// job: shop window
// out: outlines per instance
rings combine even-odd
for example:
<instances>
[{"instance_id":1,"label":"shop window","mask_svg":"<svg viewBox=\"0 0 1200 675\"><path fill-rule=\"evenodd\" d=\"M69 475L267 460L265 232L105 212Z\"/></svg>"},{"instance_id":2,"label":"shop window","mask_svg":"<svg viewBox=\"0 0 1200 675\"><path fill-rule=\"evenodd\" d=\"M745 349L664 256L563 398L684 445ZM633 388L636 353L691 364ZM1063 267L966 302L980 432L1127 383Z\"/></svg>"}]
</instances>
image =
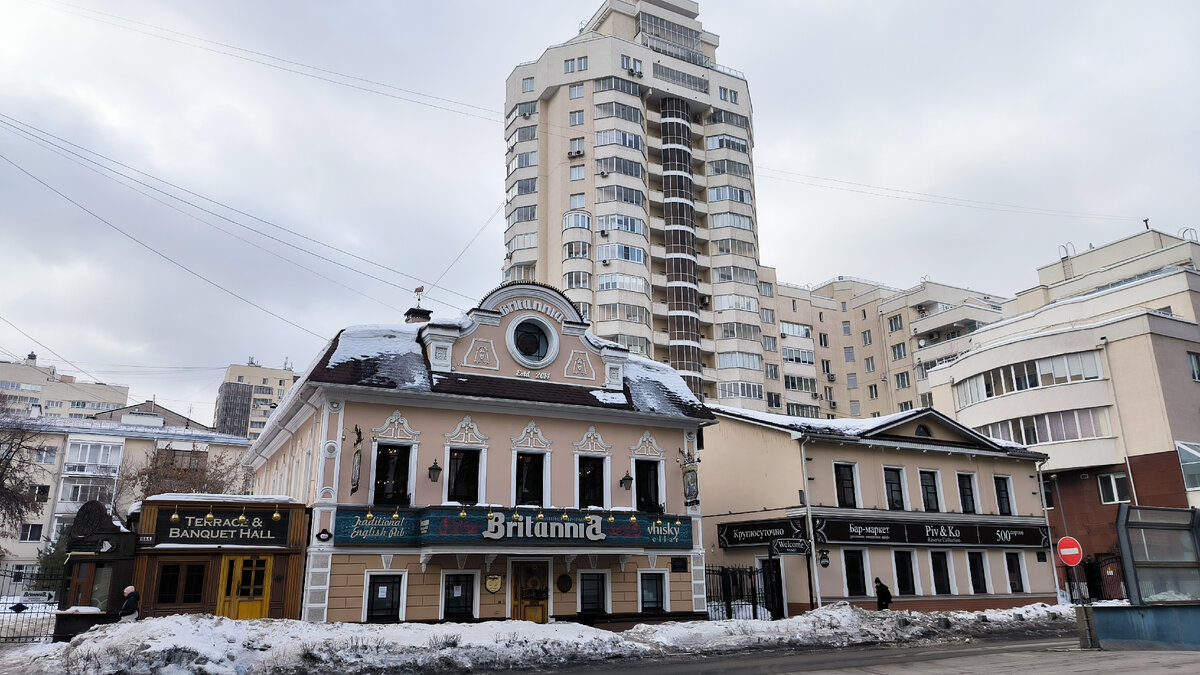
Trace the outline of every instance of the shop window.
<instances>
[{"instance_id":1,"label":"shop window","mask_svg":"<svg viewBox=\"0 0 1200 675\"><path fill-rule=\"evenodd\" d=\"M368 576L367 585L367 606L365 619L366 623L398 623L403 617L405 586L405 574L373 574Z\"/></svg>"},{"instance_id":2,"label":"shop window","mask_svg":"<svg viewBox=\"0 0 1200 675\"><path fill-rule=\"evenodd\" d=\"M666 611L665 589L666 591L666 574L661 572L643 572L639 574L640 588L640 611L644 613L661 613Z\"/></svg>"},{"instance_id":3,"label":"shop window","mask_svg":"<svg viewBox=\"0 0 1200 675\"><path fill-rule=\"evenodd\" d=\"M854 465L850 464L834 464L835 480L835 484L838 502L838 507L849 508L857 508L854 474Z\"/></svg>"},{"instance_id":4,"label":"shop window","mask_svg":"<svg viewBox=\"0 0 1200 675\"><path fill-rule=\"evenodd\" d=\"M404 446L379 444L376 454L374 496L373 503L379 505L391 505L406 506L410 505L409 483L410 447Z\"/></svg>"},{"instance_id":5,"label":"shop window","mask_svg":"<svg viewBox=\"0 0 1200 675\"><path fill-rule=\"evenodd\" d=\"M606 613L607 595L607 575L600 573L581 573L579 579L579 612L584 613Z\"/></svg>"},{"instance_id":6,"label":"shop window","mask_svg":"<svg viewBox=\"0 0 1200 675\"><path fill-rule=\"evenodd\" d=\"M445 574L444 581L443 617L447 620L464 619L473 619L477 576L473 574Z\"/></svg>"},{"instance_id":7,"label":"shop window","mask_svg":"<svg viewBox=\"0 0 1200 675\"><path fill-rule=\"evenodd\" d=\"M889 510L905 510L902 471L900 468L884 468L885 489L887 498L887 505Z\"/></svg>"},{"instance_id":8,"label":"shop window","mask_svg":"<svg viewBox=\"0 0 1200 675\"><path fill-rule=\"evenodd\" d=\"M947 551L930 551L930 556L935 594L942 595L947 595L952 594L948 556Z\"/></svg>"},{"instance_id":9,"label":"shop window","mask_svg":"<svg viewBox=\"0 0 1200 675\"><path fill-rule=\"evenodd\" d=\"M972 593L977 594L984 594L988 593L986 578L986 568L985 553L980 551L969 551L967 554L970 577L971 581Z\"/></svg>"},{"instance_id":10,"label":"shop window","mask_svg":"<svg viewBox=\"0 0 1200 675\"><path fill-rule=\"evenodd\" d=\"M447 500L469 505L473 505L479 502L480 456L480 450L455 448L450 450L447 483Z\"/></svg>"},{"instance_id":11,"label":"shop window","mask_svg":"<svg viewBox=\"0 0 1200 675\"><path fill-rule=\"evenodd\" d=\"M206 565L202 563L173 563L159 565L159 581L156 604L162 605L199 604L202 600L206 570Z\"/></svg>"},{"instance_id":12,"label":"shop window","mask_svg":"<svg viewBox=\"0 0 1200 675\"><path fill-rule=\"evenodd\" d=\"M867 596L866 570L863 550L853 549L843 549L844 570L847 596Z\"/></svg>"},{"instance_id":13,"label":"shop window","mask_svg":"<svg viewBox=\"0 0 1200 675\"><path fill-rule=\"evenodd\" d=\"M910 550L898 550L894 552L894 557L896 573L896 591L897 595L917 595L916 588L913 560L914 552Z\"/></svg>"},{"instance_id":14,"label":"shop window","mask_svg":"<svg viewBox=\"0 0 1200 675\"><path fill-rule=\"evenodd\" d=\"M1023 579L1022 560L1022 554L1019 552L1006 552L1005 555L1010 592L1015 593L1021 593L1025 592Z\"/></svg>"},{"instance_id":15,"label":"shop window","mask_svg":"<svg viewBox=\"0 0 1200 675\"><path fill-rule=\"evenodd\" d=\"M515 501L516 505L528 505L541 506L545 505L544 500L545 453L527 453L521 452L516 455Z\"/></svg>"},{"instance_id":16,"label":"shop window","mask_svg":"<svg viewBox=\"0 0 1200 675\"><path fill-rule=\"evenodd\" d=\"M656 460L639 460L635 460L635 482L636 498L635 507L637 511L652 513L664 513L664 506L660 501L659 486L660 462Z\"/></svg>"},{"instance_id":17,"label":"shop window","mask_svg":"<svg viewBox=\"0 0 1200 675\"><path fill-rule=\"evenodd\" d=\"M605 468L605 459L601 457L595 457L579 456L578 461L579 472L578 481L578 489L579 501L578 508L586 508L590 506L605 507L605 484L604 480Z\"/></svg>"}]
</instances>

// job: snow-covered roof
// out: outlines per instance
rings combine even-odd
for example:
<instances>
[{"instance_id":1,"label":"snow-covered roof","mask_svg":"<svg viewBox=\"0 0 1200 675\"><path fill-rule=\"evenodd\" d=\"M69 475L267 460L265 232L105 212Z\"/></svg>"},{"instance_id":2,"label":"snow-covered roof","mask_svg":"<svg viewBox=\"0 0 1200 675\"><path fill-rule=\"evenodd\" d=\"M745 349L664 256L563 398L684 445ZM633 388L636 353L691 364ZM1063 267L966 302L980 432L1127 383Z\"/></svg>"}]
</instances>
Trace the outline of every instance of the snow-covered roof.
<instances>
[{"instance_id":1,"label":"snow-covered roof","mask_svg":"<svg viewBox=\"0 0 1200 675\"><path fill-rule=\"evenodd\" d=\"M188 503L202 503L206 504L225 503L240 503L283 504L300 504L303 503L287 495L249 495L202 493L165 493L146 497L141 501L135 502L129 507L128 513L139 513L144 502L167 502L175 504Z\"/></svg>"},{"instance_id":2,"label":"snow-covered roof","mask_svg":"<svg viewBox=\"0 0 1200 675\"><path fill-rule=\"evenodd\" d=\"M250 441L245 437L190 428L170 426L156 427L141 425L129 425L113 420L62 418L43 417L26 420L31 428L50 433L74 433L162 440L174 440L240 446L250 446Z\"/></svg>"},{"instance_id":3,"label":"snow-covered roof","mask_svg":"<svg viewBox=\"0 0 1200 675\"><path fill-rule=\"evenodd\" d=\"M954 428L963 435L976 440L976 444L981 450L1004 453L1009 456L1027 459L1046 459L1046 454L1030 450L1019 444L990 438L964 425L931 408L920 408L879 417L862 419L824 419L796 417L710 404L709 408L719 415L764 423L782 429L808 435L842 437L849 439L875 440L887 435L888 430L900 424L920 418L933 418L941 424ZM903 442L930 443L931 439L914 437ZM887 436L891 442L895 442L895 436Z\"/></svg>"}]
</instances>

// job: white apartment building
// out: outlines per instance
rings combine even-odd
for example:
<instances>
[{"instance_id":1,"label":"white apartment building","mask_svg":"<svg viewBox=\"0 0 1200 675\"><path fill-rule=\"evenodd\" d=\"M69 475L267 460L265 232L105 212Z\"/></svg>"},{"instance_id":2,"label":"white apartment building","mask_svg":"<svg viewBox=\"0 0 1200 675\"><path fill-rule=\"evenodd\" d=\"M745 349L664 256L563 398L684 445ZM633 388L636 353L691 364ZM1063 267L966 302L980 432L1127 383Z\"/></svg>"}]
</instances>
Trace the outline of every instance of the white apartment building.
<instances>
[{"instance_id":1,"label":"white apartment building","mask_svg":"<svg viewBox=\"0 0 1200 675\"><path fill-rule=\"evenodd\" d=\"M927 282L906 291L848 277L805 287L777 283L775 269L759 265L758 224L754 205L753 116L748 83L743 73L716 63L717 36L701 27L698 3L687 0L606 0L575 37L514 68L506 83L507 194L504 281L536 281L564 290L597 334L677 369L691 388L709 402L807 417L864 417L901 411L929 403L923 365L952 356L969 330L1000 315L993 295Z\"/></svg>"},{"instance_id":2,"label":"white apartment building","mask_svg":"<svg viewBox=\"0 0 1200 675\"><path fill-rule=\"evenodd\" d=\"M953 362L928 373L936 407L960 422L994 438L1013 441L1050 455L1042 474L1048 477L1045 498L1055 536L1074 535L1094 561L1114 560L1117 544L1114 526L1118 504L1200 508L1200 271L1200 243L1148 229L1127 238L1063 258L1038 269L1039 284L1003 305L1004 318L971 334L969 348Z\"/></svg>"},{"instance_id":3,"label":"white apartment building","mask_svg":"<svg viewBox=\"0 0 1200 675\"><path fill-rule=\"evenodd\" d=\"M56 367L38 365L36 354L30 353L22 362L0 361L0 412L27 414L32 405L40 405L43 417L54 418L83 419L104 411L125 407L128 397L128 386L76 381L76 377L58 373Z\"/></svg>"}]
</instances>

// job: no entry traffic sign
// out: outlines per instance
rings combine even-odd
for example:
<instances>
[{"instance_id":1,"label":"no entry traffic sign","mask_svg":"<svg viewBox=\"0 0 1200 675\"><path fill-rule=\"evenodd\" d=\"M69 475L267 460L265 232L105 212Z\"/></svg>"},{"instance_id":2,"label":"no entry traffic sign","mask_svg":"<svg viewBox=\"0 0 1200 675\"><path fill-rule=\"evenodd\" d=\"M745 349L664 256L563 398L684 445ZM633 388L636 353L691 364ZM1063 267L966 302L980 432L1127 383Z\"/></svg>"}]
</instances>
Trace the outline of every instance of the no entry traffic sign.
<instances>
[{"instance_id":1,"label":"no entry traffic sign","mask_svg":"<svg viewBox=\"0 0 1200 675\"><path fill-rule=\"evenodd\" d=\"M1057 548L1058 553L1063 562L1067 565L1073 567L1079 564L1083 557L1082 547L1078 541L1072 537L1067 536L1062 538L1058 541Z\"/></svg>"}]
</instances>

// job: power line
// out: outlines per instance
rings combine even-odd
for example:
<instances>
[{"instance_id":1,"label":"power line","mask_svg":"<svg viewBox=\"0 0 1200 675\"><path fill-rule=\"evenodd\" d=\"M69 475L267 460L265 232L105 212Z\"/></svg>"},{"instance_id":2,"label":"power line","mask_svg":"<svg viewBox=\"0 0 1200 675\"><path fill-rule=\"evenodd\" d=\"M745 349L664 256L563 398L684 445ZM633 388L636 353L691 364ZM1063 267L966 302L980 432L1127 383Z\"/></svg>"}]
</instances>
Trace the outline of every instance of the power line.
<instances>
[{"instance_id":1,"label":"power line","mask_svg":"<svg viewBox=\"0 0 1200 675\"><path fill-rule=\"evenodd\" d=\"M0 113L0 125L28 134L29 133L3 120L9 120L43 135L79 149L113 164L240 215L351 258L438 289L473 302L473 298L448 288L427 282L415 276L335 246L243 211L123 163L5 114ZM150 184L111 168L45 139L39 139L81 159L146 187L165 196L189 205L196 209L283 245L303 252L322 260L388 285L407 291L411 290L353 267L347 267L338 262L292 243L266 233L179 197ZM453 308L463 310L448 302L440 301Z\"/></svg>"},{"instance_id":2,"label":"power line","mask_svg":"<svg viewBox=\"0 0 1200 675\"><path fill-rule=\"evenodd\" d=\"M80 155L16 127L0 118L0 127L19 134L26 139L39 144L63 158L73 162L80 166L198 222L208 226L281 260L354 293L398 312L404 311L399 308L321 273L296 261L249 240L126 183L122 182L105 172L111 172L210 214L221 218L273 240L305 252L337 265L337 263L303 249L204 209L191 202L176 197ZM339 269L350 269L355 272L360 272L353 268L347 268L339 264ZM365 275L385 283L391 283L369 275ZM82 162L88 162L96 166L90 166Z\"/></svg>"},{"instance_id":3,"label":"power line","mask_svg":"<svg viewBox=\"0 0 1200 675\"><path fill-rule=\"evenodd\" d=\"M366 92L412 103L448 112L493 122L499 121L495 118L394 94L296 69L243 55L192 43L122 25L76 12L71 12L59 7L48 7L51 9L126 30L168 41L262 65L279 70ZM485 108L444 98L404 89L355 76L344 75L335 71L319 68L218 42L100 12L96 13L160 30L251 54L260 55L283 63L296 65L313 70L372 84L458 105L495 112ZM71 5L66 5L87 11L96 11Z\"/></svg>"},{"instance_id":4,"label":"power line","mask_svg":"<svg viewBox=\"0 0 1200 675\"><path fill-rule=\"evenodd\" d=\"M195 271L138 239L71 198L28 171L1 153L0 157L15 168L57 195L115 231L164 260L193 276L257 309L321 340L325 340L325 337L270 310L242 296Z\"/></svg>"},{"instance_id":5,"label":"power line","mask_svg":"<svg viewBox=\"0 0 1200 675\"><path fill-rule=\"evenodd\" d=\"M35 338L2 315L0 315L0 320L7 324L23 336L56 356L62 361L70 365L83 374L96 381L97 384L101 384L100 379L77 365L66 359L49 347ZM102 398L95 394L81 388L74 383L58 381L58 383L64 385L98 401L105 402Z\"/></svg>"}]
</instances>

